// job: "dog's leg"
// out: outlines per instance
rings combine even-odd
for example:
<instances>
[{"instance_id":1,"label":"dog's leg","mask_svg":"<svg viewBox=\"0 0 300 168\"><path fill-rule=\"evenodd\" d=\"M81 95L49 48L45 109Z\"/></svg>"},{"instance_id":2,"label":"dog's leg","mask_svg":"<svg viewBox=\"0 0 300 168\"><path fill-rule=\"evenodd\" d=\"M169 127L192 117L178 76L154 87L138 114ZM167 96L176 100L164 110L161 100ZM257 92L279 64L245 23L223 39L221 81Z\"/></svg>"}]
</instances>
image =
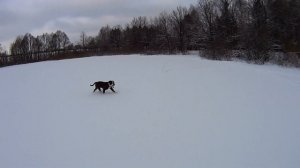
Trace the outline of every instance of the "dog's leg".
<instances>
[{"instance_id":1,"label":"dog's leg","mask_svg":"<svg viewBox=\"0 0 300 168\"><path fill-rule=\"evenodd\" d=\"M103 95L105 93L105 89L103 89Z\"/></svg>"},{"instance_id":2,"label":"dog's leg","mask_svg":"<svg viewBox=\"0 0 300 168\"><path fill-rule=\"evenodd\" d=\"M114 92L115 94L115 90L113 88L109 88Z\"/></svg>"},{"instance_id":3,"label":"dog's leg","mask_svg":"<svg viewBox=\"0 0 300 168\"><path fill-rule=\"evenodd\" d=\"M96 87L93 92L94 92L98 89Z\"/></svg>"}]
</instances>

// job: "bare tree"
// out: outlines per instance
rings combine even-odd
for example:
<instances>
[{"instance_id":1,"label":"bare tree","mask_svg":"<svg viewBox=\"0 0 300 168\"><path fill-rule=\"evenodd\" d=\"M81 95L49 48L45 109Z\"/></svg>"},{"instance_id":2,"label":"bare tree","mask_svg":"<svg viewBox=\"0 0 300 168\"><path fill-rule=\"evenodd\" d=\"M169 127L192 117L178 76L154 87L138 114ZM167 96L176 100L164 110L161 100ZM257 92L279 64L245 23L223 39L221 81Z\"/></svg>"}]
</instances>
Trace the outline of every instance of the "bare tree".
<instances>
[{"instance_id":1,"label":"bare tree","mask_svg":"<svg viewBox=\"0 0 300 168\"><path fill-rule=\"evenodd\" d=\"M130 41L129 45L131 50L138 51L142 51L145 49L149 46L149 42L147 38L148 21L146 17L142 16L135 18L131 21L130 28L130 35L129 37Z\"/></svg>"},{"instance_id":2,"label":"bare tree","mask_svg":"<svg viewBox=\"0 0 300 168\"><path fill-rule=\"evenodd\" d=\"M202 20L202 27L203 33L204 31L206 35L205 40L207 45L214 40L215 36L215 28L216 30L215 21L217 16L216 3L210 0L199 0L200 19Z\"/></svg>"},{"instance_id":3,"label":"bare tree","mask_svg":"<svg viewBox=\"0 0 300 168\"><path fill-rule=\"evenodd\" d=\"M6 65L8 62L8 58L6 57L7 55L6 51L2 46L0 42L0 66Z\"/></svg>"},{"instance_id":4,"label":"bare tree","mask_svg":"<svg viewBox=\"0 0 300 168\"><path fill-rule=\"evenodd\" d=\"M156 19L155 17L154 23L157 30L156 46L157 45L158 45L157 47L161 50L165 50L165 49L169 51L170 54L172 52L174 48L172 45L172 38L171 36L172 30L171 31L172 27L170 25L171 19L170 21L170 16L168 13L164 12L162 12Z\"/></svg>"},{"instance_id":5,"label":"bare tree","mask_svg":"<svg viewBox=\"0 0 300 168\"><path fill-rule=\"evenodd\" d=\"M111 30L110 26L107 25L107 26L101 28L99 32L97 37L97 41L98 45L102 51L109 51L111 47L110 40L110 34Z\"/></svg>"},{"instance_id":6,"label":"bare tree","mask_svg":"<svg viewBox=\"0 0 300 168\"><path fill-rule=\"evenodd\" d=\"M31 52L33 52L34 44L34 38L30 33L26 33L24 37L23 36L22 44L22 48L23 54L27 54Z\"/></svg>"},{"instance_id":7,"label":"bare tree","mask_svg":"<svg viewBox=\"0 0 300 168\"><path fill-rule=\"evenodd\" d=\"M231 1L229 0L220 0L219 2L220 7L219 5L220 14L216 19L216 43L218 43L218 48L220 49L231 50L236 46L237 40L237 33L238 29L236 19L233 12L234 12Z\"/></svg>"},{"instance_id":8,"label":"bare tree","mask_svg":"<svg viewBox=\"0 0 300 168\"><path fill-rule=\"evenodd\" d=\"M146 27L148 24L147 17L143 16L138 16L140 17L134 18L133 19L131 22L131 27L135 27L142 28Z\"/></svg>"},{"instance_id":9,"label":"bare tree","mask_svg":"<svg viewBox=\"0 0 300 168\"><path fill-rule=\"evenodd\" d=\"M55 33L57 37L57 45L59 49L64 49L68 47L71 43L66 33L59 30Z\"/></svg>"},{"instance_id":10,"label":"bare tree","mask_svg":"<svg viewBox=\"0 0 300 168\"><path fill-rule=\"evenodd\" d=\"M0 42L0 56L5 54L6 52L2 46Z\"/></svg>"},{"instance_id":11,"label":"bare tree","mask_svg":"<svg viewBox=\"0 0 300 168\"><path fill-rule=\"evenodd\" d=\"M40 51L42 52L50 50L50 45L51 35L47 33L45 33L42 35L37 36L38 41L41 43L41 46L39 50Z\"/></svg>"},{"instance_id":12,"label":"bare tree","mask_svg":"<svg viewBox=\"0 0 300 168\"><path fill-rule=\"evenodd\" d=\"M252 2L251 9L251 21L248 26L247 36L247 40L248 60L250 60L254 61L258 63L263 63L269 60L269 53L271 41L270 36L270 29L268 23L268 19L266 7L263 1L264 0L255 0Z\"/></svg>"},{"instance_id":13,"label":"bare tree","mask_svg":"<svg viewBox=\"0 0 300 168\"><path fill-rule=\"evenodd\" d=\"M176 10L173 10L170 17L171 18L171 22L173 29L175 38L177 39L177 46L181 52L185 52L187 48L187 43L186 36L187 34L185 20L184 20L187 14L188 14L188 10L184 7L179 6Z\"/></svg>"},{"instance_id":14,"label":"bare tree","mask_svg":"<svg viewBox=\"0 0 300 168\"><path fill-rule=\"evenodd\" d=\"M17 55L22 54L21 45L23 38L23 36L18 36L12 44L11 43L10 49L10 53L13 55Z\"/></svg>"},{"instance_id":15,"label":"bare tree","mask_svg":"<svg viewBox=\"0 0 300 168\"><path fill-rule=\"evenodd\" d=\"M197 6L195 6L191 5L188 11L188 14L185 16L184 21L185 19L186 28L187 44L188 50L196 50L201 48L202 46L202 40L204 36L204 34L201 28L202 26L202 19L201 21L198 9L199 10Z\"/></svg>"},{"instance_id":16,"label":"bare tree","mask_svg":"<svg viewBox=\"0 0 300 168\"><path fill-rule=\"evenodd\" d=\"M216 32L217 28L216 23L216 19L218 16L217 3L216 5L215 1L209 0L199 0L198 2L199 8L200 18L202 22L201 27L202 31L204 34L203 38L202 39L202 43L205 50L204 56L209 58L210 59L218 59L218 53L216 53L217 45L215 42L216 42Z\"/></svg>"},{"instance_id":17,"label":"bare tree","mask_svg":"<svg viewBox=\"0 0 300 168\"><path fill-rule=\"evenodd\" d=\"M119 25L111 29L110 36L110 42L112 46L112 49L115 50L119 50L122 44L122 27Z\"/></svg>"},{"instance_id":18,"label":"bare tree","mask_svg":"<svg viewBox=\"0 0 300 168\"><path fill-rule=\"evenodd\" d=\"M85 32L81 32L80 37L80 44L84 49L86 46L86 39L87 37Z\"/></svg>"}]
</instances>

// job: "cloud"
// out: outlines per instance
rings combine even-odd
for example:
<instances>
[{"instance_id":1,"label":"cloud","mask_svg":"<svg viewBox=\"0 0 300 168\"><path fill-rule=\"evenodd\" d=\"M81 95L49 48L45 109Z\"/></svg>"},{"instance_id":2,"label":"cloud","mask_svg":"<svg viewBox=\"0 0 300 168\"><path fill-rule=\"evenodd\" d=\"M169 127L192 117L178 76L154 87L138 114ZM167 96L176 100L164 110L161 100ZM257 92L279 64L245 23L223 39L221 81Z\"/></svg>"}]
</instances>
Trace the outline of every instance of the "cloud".
<instances>
[{"instance_id":1,"label":"cloud","mask_svg":"<svg viewBox=\"0 0 300 168\"><path fill-rule=\"evenodd\" d=\"M28 32L37 35L48 32L48 33L60 30L66 32L72 41L79 37L80 32L84 31L89 35L96 35L101 27L102 26L109 25L113 26L119 24L123 25L129 22L133 17L142 16L156 16L164 10L174 9L179 5L189 6L197 0L83 0L22 0L0 0L0 7L0 43L8 48L10 43L18 36Z\"/></svg>"}]
</instances>

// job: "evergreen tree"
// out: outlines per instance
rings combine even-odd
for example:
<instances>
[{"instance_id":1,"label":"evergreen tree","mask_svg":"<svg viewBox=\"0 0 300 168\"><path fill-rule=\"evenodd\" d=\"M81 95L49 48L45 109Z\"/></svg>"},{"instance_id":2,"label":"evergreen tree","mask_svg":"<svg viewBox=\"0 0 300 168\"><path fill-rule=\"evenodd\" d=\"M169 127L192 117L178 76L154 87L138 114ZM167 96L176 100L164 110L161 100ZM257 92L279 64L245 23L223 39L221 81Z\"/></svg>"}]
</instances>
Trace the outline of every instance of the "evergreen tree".
<instances>
[{"instance_id":1,"label":"evergreen tree","mask_svg":"<svg viewBox=\"0 0 300 168\"><path fill-rule=\"evenodd\" d=\"M263 63L269 60L269 53L268 53L270 49L271 43L270 29L269 29L267 13L265 3L261 0L254 0L252 5L251 12L251 16L252 18L249 25L248 26L247 38L248 60L254 61L258 63Z\"/></svg>"},{"instance_id":2,"label":"evergreen tree","mask_svg":"<svg viewBox=\"0 0 300 168\"><path fill-rule=\"evenodd\" d=\"M237 41L236 37L237 33L237 23L233 13L233 10L231 9L229 0L221 0L220 8L221 14L216 20L216 43L218 43L219 47L219 48L228 49L233 49L236 45Z\"/></svg>"}]
</instances>

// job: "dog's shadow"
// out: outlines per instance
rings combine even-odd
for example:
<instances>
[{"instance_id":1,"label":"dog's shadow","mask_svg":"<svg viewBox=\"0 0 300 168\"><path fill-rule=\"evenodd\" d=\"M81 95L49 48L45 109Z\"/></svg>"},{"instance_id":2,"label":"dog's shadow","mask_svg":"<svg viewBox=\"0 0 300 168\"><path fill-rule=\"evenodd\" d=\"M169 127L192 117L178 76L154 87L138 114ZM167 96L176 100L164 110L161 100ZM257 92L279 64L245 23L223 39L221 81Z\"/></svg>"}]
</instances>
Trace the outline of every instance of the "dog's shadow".
<instances>
[{"instance_id":1,"label":"dog's shadow","mask_svg":"<svg viewBox=\"0 0 300 168\"><path fill-rule=\"evenodd\" d=\"M108 95L114 95L119 93L119 91L111 92L113 91L106 91L105 93L98 91L94 91L96 92L92 92L92 95L99 95L103 96Z\"/></svg>"}]
</instances>

